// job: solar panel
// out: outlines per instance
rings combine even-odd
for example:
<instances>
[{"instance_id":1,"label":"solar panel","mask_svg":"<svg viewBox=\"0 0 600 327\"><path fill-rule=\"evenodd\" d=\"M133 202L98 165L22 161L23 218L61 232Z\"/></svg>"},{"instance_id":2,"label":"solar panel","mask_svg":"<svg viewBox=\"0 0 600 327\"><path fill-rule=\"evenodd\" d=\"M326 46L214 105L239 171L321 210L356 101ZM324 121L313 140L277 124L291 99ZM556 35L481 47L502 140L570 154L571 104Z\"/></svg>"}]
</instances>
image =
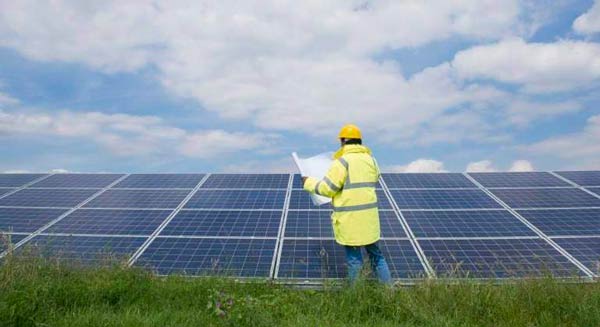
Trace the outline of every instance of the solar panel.
<instances>
[{"instance_id":1,"label":"solar panel","mask_svg":"<svg viewBox=\"0 0 600 327\"><path fill-rule=\"evenodd\" d=\"M10 234L0 233L0 253L1 253L8 249L11 245L13 246L20 241L29 235L23 234Z\"/></svg>"},{"instance_id":2,"label":"solar panel","mask_svg":"<svg viewBox=\"0 0 600 327\"><path fill-rule=\"evenodd\" d=\"M272 189L278 188L279 189L287 189L289 178L289 174L212 174L201 187L204 188L214 188L221 189L225 188L234 189L247 189L251 188Z\"/></svg>"},{"instance_id":3,"label":"solar panel","mask_svg":"<svg viewBox=\"0 0 600 327\"><path fill-rule=\"evenodd\" d=\"M288 278L307 279L340 278L344 278L347 273L345 262L345 257L344 248L333 241L335 240L294 240L284 239L278 273L278 277Z\"/></svg>"},{"instance_id":4,"label":"solar panel","mask_svg":"<svg viewBox=\"0 0 600 327\"><path fill-rule=\"evenodd\" d=\"M289 209L317 210L332 210L331 204L329 203L319 206L314 205L312 201L308 192L301 190L293 190L290 196Z\"/></svg>"},{"instance_id":5,"label":"solar panel","mask_svg":"<svg viewBox=\"0 0 600 327\"><path fill-rule=\"evenodd\" d=\"M535 236L536 234L523 223L510 213L504 210L490 210L486 211L406 211L402 214L416 237L488 237L511 236Z\"/></svg>"},{"instance_id":6,"label":"solar panel","mask_svg":"<svg viewBox=\"0 0 600 327\"><path fill-rule=\"evenodd\" d=\"M283 209L286 192L285 190L201 190L197 191L194 195L188 202L185 207L187 208L216 209Z\"/></svg>"},{"instance_id":7,"label":"solar panel","mask_svg":"<svg viewBox=\"0 0 600 327\"><path fill-rule=\"evenodd\" d=\"M241 211L243 210L229 211L222 210L214 211L182 210L170 221L160 235L229 236L277 237L281 221L282 211Z\"/></svg>"},{"instance_id":8,"label":"solar panel","mask_svg":"<svg viewBox=\"0 0 600 327\"><path fill-rule=\"evenodd\" d=\"M31 189L27 188L19 191L4 198L0 199L0 206L34 207L74 207L90 197L98 191L97 189Z\"/></svg>"},{"instance_id":9,"label":"solar panel","mask_svg":"<svg viewBox=\"0 0 600 327\"><path fill-rule=\"evenodd\" d=\"M392 196L400 209L466 209L489 208L498 208L502 207L497 202L482 191L477 189L467 190L390 190Z\"/></svg>"},{"instance_id":10,"label":"solar panel","mask_svg":"<svg viewBox=\"0 0 600 327\"><path fill-rule=\"evenodd\" d=\"M279 268L278 277L298 279L346 278L347 272L344 248L333 240L321 240L285 239L283 245ZM408 240L383 240L378 243L389 266L392 278L405 278L422 277L425 273L416 253ZM368 263L367 253L363 249L363 256Z\"/></svg>"},{"instance_id":11,"label":"solar panel","mask_svg":"<svg viewBox=\"0 0 600 327\"><path fill-rule=\"evenodd\" d=\"M78 209L61 220L46 231L48 233L87 234L136 235L151 235L154 231L168 216L173 211L169 210L134 210L112 209Z\"/></svg>"},{"instance_id":12,"label":"solar panel","mask_svg":"<svg viewBox=\"0 0 600 327\"><path fill-rule=\"evenodd\" d=\"M15 189L7 188L4 188L0 189L0 196L1 196L10 192L14 190Z\"/></svg>"},{"instance_id":13,"label":"solar panel","mask_svg":"<svg viewBox=\"0 0 600 327\"><path fill-rule=\"evenodd\" d=\"M25 244L25 246L19 247L18 252L28 255L40 256L71 263L71 264L84 266L101 265L103 266L123 263L143 244L146 239L145 237L112 237L104 236L100 237L92 236L68 236L38 235Z\"/></svg>"},{"instance_id":14,"label":"solar panel","mask_svg":"<svg viewBox=\"0 0 600 327\"><path fill-rule=\"evenodd\" d=\"M386 240L379 241L379 246L388 264L393 279L394 278L400 278L404 279L411 278L423 278L427 276L422 265L416 253L409 240ZM363 256L366 261L367 257L365 253Z\"/></svg>"},{"instance_id":15,"label":"solar panel","mask_svg":"<svg viewBox=\"0 0 600 327\"><path fill-rule=\"evenodd\" d=\"M600 206L600 199L597 198L577 188L568 188L564 189L492 189L491 192L507 204L513 208L548 208L552 207L557 208L592 207L596 207Z\"/></svg>"},{"instance_id":16,"label":"solar panel","mask_svg":"<svg viewBox=\"0 0 600 327\"><path fill-rule=\"evenodd\" d=\"M418 242L439 277L445 277L458 278L462 277L483 278L498 278L535 277L549 275L564 277L571 277L578 276L583 273L565 257L543 240L539 239L472 239L450 240L422 240Z\"/></svg>"},{"instance_id":17,"label":"solar panel","mask_svg":"<svg viewBox=\"0 0 600 327\"><path fill-rule=\"evenodd\" d=\"M518 210L519 214L525 218L547 235L551 236L564 235L600 235L600 209L561 209L559 210Z\"/></svg>"},{"instance_id":18,"label":"solar panel","mask_svg":"<svg viewBox=\"0 0 600 327\"><path fill-rule=\"evenodd\" d=\"M600 237L581 237L579 238L553 238L554 241L589 269L596 275L600 275Z\"/></svg>"},{"instance_id":19,"label":"solar panel","mask_svg":"<svg viewBox=\"0 0 600 327\"><path fill-rule=\"evenodd\" d=\"M195 275L209 275L255 277L269 277L271 265L275 250L276 239L210 239L188 238L167 238L157 237L140 257L136 263L137 266L150 268L162 275L172 274Z\"/></svg>"},{"instance_id":20,"label":"solar panel","mask_svg":"<svg viewBox=\"0 0 600 327\"><path fill-rule=\"evenodd\" d=\"M490 188L499 187L546 187L571 186L571 185L547 172L487 172L483 173L468 173L484 187Z\"/></svg>"},{"instance_id":21,"label":"solar panel","mask_svg":"<svg viewBox=\"0 0 600 327\"><path fill-rule=\"evenodd\" d=\"M32 185L32 187L45 187L68 188L104 188L119 178L123 176L122 174L56 174Z\"/></svg>"},{"instance_id":22,"label":"solar panel","mask_svg":"<svg viewBox=\"0 0 600 327\"><path fill-rule=\"evenodd\" d=\"M67 211L66 209L51 209L13 208L0 208L0 232L34 232L54 219L58 218L59 216Z\"/></svg>"},{"instance_id":23,"label":"solar panel","mask_svg":"<svg viewBox=\"0 0 600 327\"><path fill-rule=\"evenodd\" d=\"M94 208L143 208L147 209L151 208L172 209L178 206L190 192L190 190L139 190L109 189L85 205L85 207Z\"/></svg>"},{"instance_id":24,"label":"solar panel","mask_svg":"<svg viewBox=\"0 0 600 327\"><path fill-rule=\"evenodd\" d=\"M457 173L383 173L382 177L389 189L396 188L477 188L477 186L467 179L463 174Z\"/></svg>"},{"instance_id":25,"label":"solar panel","mask_svg":"<svg viewBox=\"0 0 600 327\"><path fill-rule=\"evenodd\" d=\"M285 237L310 237L333 238L333 232L331 220L331 211L317 210L308 211L304 210L302 211L288 211L286 223Z\"/></svg>"},{"instance_id":26,"label":"solar panel","mask_svg":"<svg viewBox=\"0 0 600 327\"><path fill-rule=\"evenodd\" d=\"M200 181L204 176L204 174L132 174L117 184L112 188L159 188L163 189L178 188L184 188L193 189Z\"/></svg>"},{"instance_id":27,"label":"solar panel","mask_svg":"<svg viewBox=\"0 0 600 327\"><path fill-rule=\"evenodd\" d=\"M308 192L301 190L294 190L291 192L289 208L291 209L312 210L332 210L332 207L330 203L319 206L315 206L312 201ZM388 209L392 209L391 205L388 199L383 190L377 189L376 193L379 206L379 209L383 210Z\"/></svg>"},{"instance_id":28,"label":"solar panel","mask_svg":"<svg viewBox=\"0 0 600 327\"><path fill-rule=\"evenodd\" d=\"M395 212L393 211L381 210L379 211L380 221L381 237L388 238L404 238L408 237L401 224Z\"/></svg>"},{"instance_id":29,"label":"solar panel","mask_svg":"<svg viewBox=\"0 0 600 327\"><path fill-rule=\"evenodd\" d=\"M0 187L20 187L44 176L47 174L15 174L7 173L5 174L0 174Z\"/></svg>"},{"instance_id":30,"label":"solar panel","mask_svg":"<svg viewBox=\"0 0 600 327\"><path fill-rule=\"evenodd\" d=\"M294 174L292 188L295 189L303 189L303 185L302 181L301 176L300 174Z\"/></svg>"},{"instance_id":31,"label":"solar panel","mask_svg":"<svg viewBox=\"0 0 600 327\"><path fill-rule=\"evenodd\" d=\"M558 172L555 172L559 175L570 180L571 181L581 186L600 186L600 171L562 171Z\"/></svg>"}]
</instances>

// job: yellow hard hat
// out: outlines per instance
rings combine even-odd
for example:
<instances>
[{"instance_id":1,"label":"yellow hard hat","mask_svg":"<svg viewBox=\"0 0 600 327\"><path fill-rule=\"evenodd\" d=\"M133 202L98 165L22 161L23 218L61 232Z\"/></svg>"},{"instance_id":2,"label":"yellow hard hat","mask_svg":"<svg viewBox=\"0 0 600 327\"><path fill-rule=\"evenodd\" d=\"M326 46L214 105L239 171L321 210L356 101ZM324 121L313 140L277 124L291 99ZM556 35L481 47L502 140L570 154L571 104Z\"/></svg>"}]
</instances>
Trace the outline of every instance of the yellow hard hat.
<instances>
[{"instance_id":1,"label":"yellow hard hat","mask_svg":"<svg viewBox=\"0 0 600 327\"><path fill-rule=\"evenodd\" d=\"M354 139L362 139L362 137L360 129L355 125L351 124L346 124L348 125L343 126L340 132L338 137L341 139L341 138Z\"/></svg>"}]
</instances>

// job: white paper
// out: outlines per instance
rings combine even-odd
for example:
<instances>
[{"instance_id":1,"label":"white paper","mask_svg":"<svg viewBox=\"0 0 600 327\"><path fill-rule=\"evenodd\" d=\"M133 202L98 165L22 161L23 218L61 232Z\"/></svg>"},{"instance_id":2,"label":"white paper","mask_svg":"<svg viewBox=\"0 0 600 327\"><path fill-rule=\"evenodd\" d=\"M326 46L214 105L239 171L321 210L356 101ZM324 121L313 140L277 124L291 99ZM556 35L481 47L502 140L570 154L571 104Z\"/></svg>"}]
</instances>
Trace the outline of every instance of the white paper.
<instances>
[{"instance_id":1,"label":"white paper","mask_svg":"<svg viewBox=\"0 0 600 327\"><path fill-rule=\"evenodd\" d=\"M312 157L306 158L299 158L295 151L292 156L302 176L308 176L313 177L318 179L322 179L327 172L332 162L333 153L329 152L323 153ZM321 196L314 194L310 194L311 198L313 202L313 204L319 206L331 202L331 199L326 197Z\"/></svg>"}]
</instances>

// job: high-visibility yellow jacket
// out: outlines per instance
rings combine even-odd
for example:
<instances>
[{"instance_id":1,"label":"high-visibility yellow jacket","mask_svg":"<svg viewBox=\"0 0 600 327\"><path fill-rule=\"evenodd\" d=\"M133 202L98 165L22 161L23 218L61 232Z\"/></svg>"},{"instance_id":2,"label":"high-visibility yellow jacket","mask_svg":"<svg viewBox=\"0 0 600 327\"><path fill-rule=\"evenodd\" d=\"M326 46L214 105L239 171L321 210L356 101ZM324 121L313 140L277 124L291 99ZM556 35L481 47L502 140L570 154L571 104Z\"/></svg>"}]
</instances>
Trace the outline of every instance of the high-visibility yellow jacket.
<instances>
[{"instance_id":1,"label":"high-visibility yellow jacket","mask_svg":"<svg viewBox=\"0 0 600 327\"><path fill-rule=\"evenodd\" d=\"M336 241L341 245L359 246L371 244L379 240L380 236L380 226L376 192L375 191L380 173L378 166L367 147L360 145L345 145L334 156L334 160L325 177L321 180L310 177L305 180L304 189L309 192L332 198L333 213L331 218Z\"/></svg>"}]
</instances>

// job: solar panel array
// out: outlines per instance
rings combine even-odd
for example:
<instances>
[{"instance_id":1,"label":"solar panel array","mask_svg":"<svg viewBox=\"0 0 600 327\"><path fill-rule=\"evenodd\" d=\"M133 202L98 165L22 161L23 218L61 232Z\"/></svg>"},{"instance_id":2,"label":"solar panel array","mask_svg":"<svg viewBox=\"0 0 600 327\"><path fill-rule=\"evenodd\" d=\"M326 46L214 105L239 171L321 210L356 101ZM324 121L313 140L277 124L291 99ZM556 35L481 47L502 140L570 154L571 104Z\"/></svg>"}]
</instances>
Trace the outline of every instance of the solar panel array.
<instances>
[{"instance_id":1,"label":"solar panel array","mask_svg":"<svg viewBox=\"0 0 600 327\"><path fill-rule=\"evenodd\" d=\"M324 279L337 279L346 277L344 248L335 242L331 220L331 205L314 206L307 193L303 191L299 175L276 174L0 174L0 257L11 247L21 253L35 253L85 265L100 265L121 262L150 269L159 274L212 275L277 279L294 282L320 282ZM388 261L393 279L408 281L429 277L450 278L514 278L550 275L561 277L600 277L600 171L566 171L560 172L487 173L383 174L377 189L381 230L381 248Z\"/></svg>"}]
</instances>

